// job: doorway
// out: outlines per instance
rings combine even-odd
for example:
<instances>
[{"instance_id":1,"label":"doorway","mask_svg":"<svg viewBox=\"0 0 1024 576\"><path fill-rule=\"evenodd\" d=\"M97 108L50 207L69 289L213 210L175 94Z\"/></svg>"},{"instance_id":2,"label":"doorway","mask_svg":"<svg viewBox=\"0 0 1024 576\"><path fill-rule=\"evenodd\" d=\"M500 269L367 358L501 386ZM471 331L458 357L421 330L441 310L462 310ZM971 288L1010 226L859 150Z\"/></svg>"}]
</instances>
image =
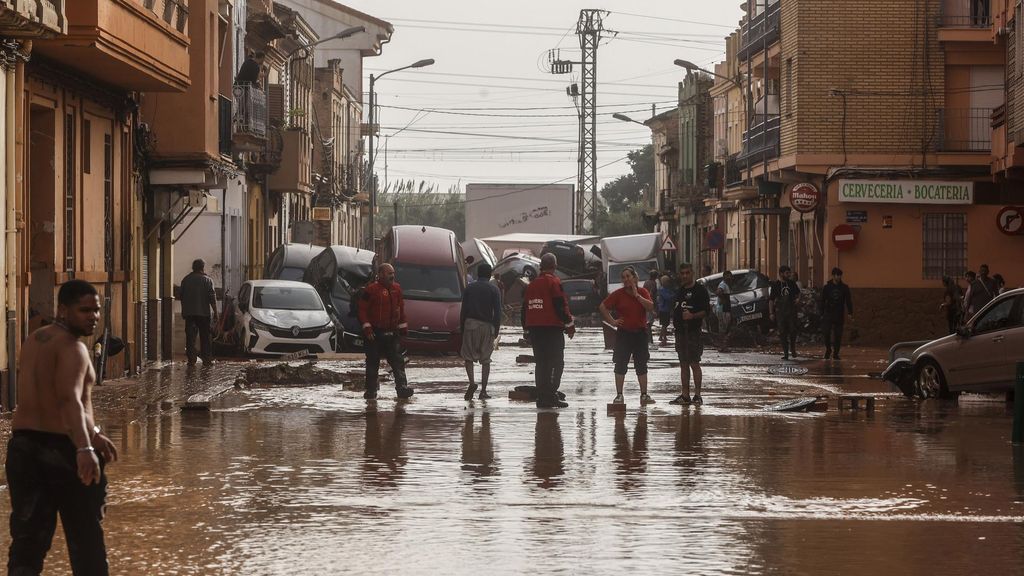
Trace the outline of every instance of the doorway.
<instances>
[{"instance_id":1,"label":"doorway","mask_svg":"<svg viewBox=\"0 0 1024 576\"><path fill-rule=\"evenodd\" d=\"M56 139L56 115L54 109L32 105L30 113L30 140L29 145L28 244L27 248L30 274L27 334L45 324L52 322L55 314L54 297L56 283L55 270L55 255Z\"/></svg>"}]
</instances>

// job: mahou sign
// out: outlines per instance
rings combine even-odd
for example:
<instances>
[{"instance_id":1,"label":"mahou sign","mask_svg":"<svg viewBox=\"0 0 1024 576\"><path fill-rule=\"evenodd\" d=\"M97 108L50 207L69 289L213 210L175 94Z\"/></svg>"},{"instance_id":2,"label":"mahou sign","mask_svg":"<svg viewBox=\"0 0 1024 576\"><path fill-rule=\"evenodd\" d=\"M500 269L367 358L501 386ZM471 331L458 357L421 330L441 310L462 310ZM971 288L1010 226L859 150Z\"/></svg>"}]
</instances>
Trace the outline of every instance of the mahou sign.
<instances>
[{"instance_id":1,"label":"mahou sign","mask_svg":"<svg viewBox=\"0 0 1024 576\"><path fill-rule=\"evenodd\" d=\"M792 207L799 212L804 213L808 213L812 212L817 208L820 198L819 190L813 184L807 183L797 184L790 188L789 194Z\"/></svg>"}]
</instances>

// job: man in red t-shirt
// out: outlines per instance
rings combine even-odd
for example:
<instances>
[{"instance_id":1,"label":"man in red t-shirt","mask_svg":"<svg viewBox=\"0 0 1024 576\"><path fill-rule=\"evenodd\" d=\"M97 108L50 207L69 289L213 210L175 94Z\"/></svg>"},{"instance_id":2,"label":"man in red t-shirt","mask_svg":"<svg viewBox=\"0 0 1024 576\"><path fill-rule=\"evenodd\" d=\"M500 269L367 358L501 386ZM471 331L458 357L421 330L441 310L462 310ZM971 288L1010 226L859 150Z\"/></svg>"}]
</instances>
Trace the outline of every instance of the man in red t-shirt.
<instances>
[{"instance_id":1,"label":"man in red t-shirt","mask_svg":"<svg viewBox=\"0 0 1024 576\"><path fill-rule=\"evenodd\" d=\"M650 357L647 335L647 314L655 308L651 295L646 289L638 286L638 278L633 268L628 267L620 274L624 286L611 294L600 304L599 309L606 322L617 327L616 339L613 356L616 391L615 403L624 403L623 392L624 381L630 359L632 357L640 388L641 396L640 401L641 405L653 404L654 400L649 395L647 389L647 363ZM611 314L612 309L616 312L618 318L613 318Z\"/></svg>"},{"instance_id":2,"label":"man in red t-shirt","mask_svg":"<svg viewBox=\"0 0 1024 576\"><path fill-rule=\"evenodd\" d=\"M556 275L557 259L552 252L541 256L540 275L529 283L524 293L521 315L522 325L533 347L535 362L535 382L538 395L537 408L566 408L568 404L559 398L558 391L564 367L564 333L572 340L575 333L575 326L561 282Z\"/></svg>"}]
</instances>

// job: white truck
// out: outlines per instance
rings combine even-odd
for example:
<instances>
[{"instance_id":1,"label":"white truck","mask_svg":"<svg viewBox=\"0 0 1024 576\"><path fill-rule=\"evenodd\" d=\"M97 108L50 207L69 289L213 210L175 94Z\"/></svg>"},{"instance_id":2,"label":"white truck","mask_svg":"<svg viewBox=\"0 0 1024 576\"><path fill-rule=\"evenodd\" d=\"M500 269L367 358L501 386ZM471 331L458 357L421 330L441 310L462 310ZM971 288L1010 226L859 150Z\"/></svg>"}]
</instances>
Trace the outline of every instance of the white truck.
<instances>
[{"instance_id":1,"label":"white truck","mask_svg":"<svg viewBox=\"0 0 1024 576\"><path fill-rule=\"evenodd\" d=\"M664 265L661 248L663 236L659 233L645 233L632 235L603 238L600 243L603 270L607 283L607 294L622 287L621 276L623 270L628 267L632 267L639 278L641 283L648 279L650 270L662 271Z\"/></svg>"}]
</instances>

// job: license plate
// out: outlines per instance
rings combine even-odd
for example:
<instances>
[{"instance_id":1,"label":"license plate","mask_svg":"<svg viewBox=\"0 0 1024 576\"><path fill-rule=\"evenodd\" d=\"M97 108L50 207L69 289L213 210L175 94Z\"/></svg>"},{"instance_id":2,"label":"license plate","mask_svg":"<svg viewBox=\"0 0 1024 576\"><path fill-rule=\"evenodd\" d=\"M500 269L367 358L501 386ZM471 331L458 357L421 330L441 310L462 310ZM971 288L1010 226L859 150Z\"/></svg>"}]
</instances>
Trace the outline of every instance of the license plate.
<instances>
[{"instance_id":1,"label":"license plate","mask_svg":"<svg viewBox=\"0 0 1024 576\"><path fill-rule=\"evenodd\" d=\"M362 346L364 343L363 339L359 338L353 340L353 344L356 346Z\"/></svg>"},{"instance_id":2,"label":"license plate","mask_svg":"<svg viewBox=\"0 0 1024 576\"><path fill-rule=\"evenodd\" d=\"M754 314L749 314L744 316L743 319L744 321L749 320L753 320L760 319L764 316L763 315L762 313L752 313Z\"/></svg>"},{"instance_id":3,"label":"license plate","mask_svg":"<svg viewBox=\"0 0 1024 576\"><path fill-rule=\"evenodd\" d=\"M578 296L571 296L570 299L572 301L585 301L588 297L584 295L580 295Z\"/></svg>"}]
</instances>

